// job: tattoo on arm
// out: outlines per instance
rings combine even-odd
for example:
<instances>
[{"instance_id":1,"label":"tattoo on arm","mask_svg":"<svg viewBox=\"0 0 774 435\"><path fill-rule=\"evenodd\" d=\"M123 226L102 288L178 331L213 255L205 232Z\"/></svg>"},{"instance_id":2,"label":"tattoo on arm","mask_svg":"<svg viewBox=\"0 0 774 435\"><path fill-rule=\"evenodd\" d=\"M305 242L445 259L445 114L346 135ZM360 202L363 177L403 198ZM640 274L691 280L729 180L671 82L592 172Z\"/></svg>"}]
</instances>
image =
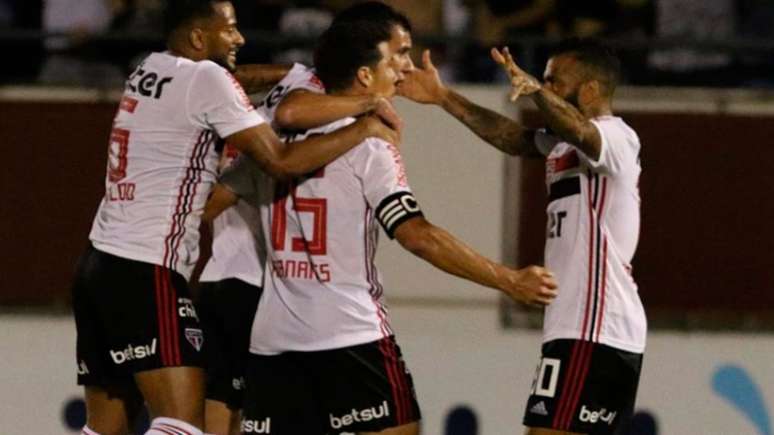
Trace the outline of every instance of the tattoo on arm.
<instances>
[{"instance_id":1,"label":"tattoo on arm","mask_svg":"<svg viewBox=\"0 0 774 435\"><path fill-rule=\"evenodd\" d=\"M454 91L449 91L449 95L441 106L465 125L479 137L496 148L511 155L530 156L540 155L535 147L533 133L527 129L520 123L493 111L480 106L473 103Z\"/></svg>"},{"instance_id":2,"label":"tattoo on arm","mask_svg":"<svg viewBox=\"0 0 774 435\"><path fill-rule=\"evenodd\" d=\"M559 137L576 146L588 156L597 159L601 149L601 139L598 132L591 122L576 108L552 92L543 89L533 94L535 102L545 117L546 121L551 128Z\"/></svg>"}]
</instances>

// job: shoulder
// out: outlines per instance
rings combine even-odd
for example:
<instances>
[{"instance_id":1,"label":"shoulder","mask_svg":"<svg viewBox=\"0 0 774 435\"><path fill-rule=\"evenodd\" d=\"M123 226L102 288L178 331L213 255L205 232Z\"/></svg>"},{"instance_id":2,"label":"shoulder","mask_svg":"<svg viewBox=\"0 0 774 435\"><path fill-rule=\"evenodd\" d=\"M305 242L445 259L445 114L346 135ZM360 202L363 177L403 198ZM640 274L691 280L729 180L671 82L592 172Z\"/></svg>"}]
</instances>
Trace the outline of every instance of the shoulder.
<instances>
[{"instance_id":1,"label":"shoulder","mask_svg":"<svg viewBox=\"0 0 774 435\"><path fill-rule=\"evenodd\" d=\"M204 78L214 79L233 78L233 77L226 69L212 61L208 60L201 60L203 61L193 62L193 66L196 70L196 74Z\"/></svg>"},{"instance_id":2,"label":"shoulder","mask_svg":"<svg viewBox=\"0 0 774 435\"><path fill-rule=\"evenodd\" d=\"M639 138L635 130L625 122L622 118L615 116L605 116L603 117L599 117L592 120L594 124L600 131L604 138L612 142L622 142L628 144L633 147L639 148L640 144Z\"/></svg>"},{"instance_id":3,"label":"shoulder","mask_svg":"<svg viewBox=\"0 0 774 435\"><path fill-rule=\"evenodd\" d=\"M301 88L309 90L313 92L324 93L325 89L322 83L315 73L315 69L299 63L295 63L289 72L282 80L283 84L289 88Z\"/></svg>"}]
</instances>

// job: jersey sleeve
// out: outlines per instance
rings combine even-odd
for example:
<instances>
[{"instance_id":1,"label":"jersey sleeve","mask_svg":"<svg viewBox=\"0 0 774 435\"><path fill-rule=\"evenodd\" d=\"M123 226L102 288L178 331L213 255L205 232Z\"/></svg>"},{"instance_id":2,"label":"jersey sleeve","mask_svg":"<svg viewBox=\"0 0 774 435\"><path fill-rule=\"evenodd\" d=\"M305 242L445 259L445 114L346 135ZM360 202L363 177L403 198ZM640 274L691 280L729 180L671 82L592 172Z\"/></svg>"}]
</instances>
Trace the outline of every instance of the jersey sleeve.
<instances>
[{"instance_id":1,"label":"jersey sleeve","mask_svg":"<svg viewBox=\"0 0 774 435\"><path fill-rule=\"evenodd\" d=\"M634 132L628 129L621 123L611 120L601 119L603 120L594 119L592 122L599 132L601 139L601 147L599 159L594 160L579 151L579 156L583 160L592 168L596 170L611 174L619 173L626 167L637 162L639 150L639 140Z\"/></svg>"},{"instance_id":2,"label":"jersey sleeve","mask_svg":"<svg viewBox=\"0 0 774 435\"><path fill-rule=\"evenodd\" d=\"M404 222L411 218L424 215L408 183L405 170L400 152L397 147L380 139L370 138L356 148L350 161L362 183L366 201L375 211L376 218L390 238L394 238L395 230Z\"/></svg>"},{"instance_id":3,"label":"jersey sleeve","mask_svg":"<svg viewBox=\"0 0 774 435\"><path fill-rule=\"evenodd\" d=\"M211 62L204 61L199 67L189 89L188 98L189 116L202 126L213 129L222 139L236 132L265 123L265 119L254 109L242 87L232 75L223 68Z\"/></svg>"},{"instance_id":4,"label":"jersey sleeve","mask_svg":"<svg viewBox=\"0 0 774 435\"><path fill-rule=\"evenodd\" d=\"M537 149L543 156L548 156L556 145L562 141L557 137L548 133L546 129L540 129L535 132L534 137L534 141Z\"/></svg>"}]
</instances>

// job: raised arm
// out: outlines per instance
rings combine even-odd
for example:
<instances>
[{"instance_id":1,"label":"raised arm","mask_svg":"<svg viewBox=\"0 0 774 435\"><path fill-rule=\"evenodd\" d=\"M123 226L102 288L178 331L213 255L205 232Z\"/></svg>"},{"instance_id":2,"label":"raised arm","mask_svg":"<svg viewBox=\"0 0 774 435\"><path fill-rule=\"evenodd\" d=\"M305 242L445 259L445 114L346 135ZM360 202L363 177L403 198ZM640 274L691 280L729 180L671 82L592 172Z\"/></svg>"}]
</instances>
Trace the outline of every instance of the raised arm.
<instances>
[{"instance_id":1,"label":"raised arm","mask_svg":"<svg viewBox=\"0 0 774 435\"><path fill-rule=\"evenodd\" d=\"M390 102L386 98L373 95L347 96L343 95L330 95L318 93L303 89L295 89L283 98L277 107L275 114L275 122L280 128L297 129L304 130L321 126L346 117L353 117L372 112L378 115L394 129L399 129L400 121Z\"/></svg>"},{"instance_id":2,"label":"raised arm","mask_svg":"<svg viewBox=\"0 0 774 435\"><path fill-rule=\"evenodd\" d=\"M453 275L502 291L514 300L532 305L548 305L556 296L557 285L551 272L541 267L532 266L519 270L515 270L489 260L466 245L444 230L432 224L422 217L413 217L400 224L395 231L394 236L404 248L442 270Z\"/></svg>"},{"instance_id":3,"label":"raised arm","mask_svg":"<svg viewBox=\"0 0 774 435\"><path fill-rule=\"evenodd\" d=\"M511 80L511 101L515 100L522 95L529 95L534 101L544 116L547 123L555 134L575 146L593 160L598 160L601 152L602 140L599 132L592 122L575 107L552 91L550 87L552 78L547 75L547 84L542 84L535 78L518 67L506 47L501 52L494 47L491 52L493 59L504 68Z\"/></svg>"},{"instance_id":4,"label":"raised arm","mask_svg":"<svg viewBox=\"0 0 774 435\"><path fill-rule=\"evenodd\" d=\"M534 132L524 127L521 123L478 105L446 86L441 80L437 70L432 63L429 50L425 50L422 59L422 67L406 73L406 77L399 87L399 94L409 99L422 104L434 104L439 106L456 118L483 140L500 150L509 154L527 157L541 157L534 144Z\"/></svg>"},{"instance_id":5,"label":"raised arm","mask_svg":"<svg viewBox=\"0 0 774 435\"><path fill-rule=\"evenodd\" d=\"M295 177L310 173L332 161L369 137L378 137L395 144L400 141L399 134L374 116L365 116L348 126L329 134L311 137L305 140L287 144L283 143L269 125L265 123L239 131L226 138L229 143L252 159L267 173L273 177L283 179Z\"/></svg>"},{"instance_id":6,"label":"raised arm","mask_svg":"<svg viewBox=\"0 0 774 435\"><path fill-rule=\"evenodd\" d=\"M580 149L584 154L593 160L599 160L602 146L602 138L596 127L573 106L543 85L539 91L532 94L532 98L543 114L546 121L556 135Z\"/></svg>"},{"instance_id":7,"label":"raised arm","mask_svg":"<svg viewBox=\"0 0 774 435\"><path fill-rule=\"evenodd\" d=\"M280 81L291 69L291 65L259 64L238 65L233 75L248 94L267 90Z\"/></svg>"}]
</instances>

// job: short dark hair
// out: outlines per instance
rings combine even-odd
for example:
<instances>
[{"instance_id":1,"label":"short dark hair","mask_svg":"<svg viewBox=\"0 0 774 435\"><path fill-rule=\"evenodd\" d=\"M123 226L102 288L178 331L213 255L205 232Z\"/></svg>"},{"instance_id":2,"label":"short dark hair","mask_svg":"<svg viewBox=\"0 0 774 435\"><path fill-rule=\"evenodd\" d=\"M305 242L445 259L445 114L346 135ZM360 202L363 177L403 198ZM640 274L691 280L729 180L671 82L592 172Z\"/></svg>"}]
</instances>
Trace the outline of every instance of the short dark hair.
<instances>
[{"instance_id":1,"label":"short dark hair","mask_svg":"<svg viewBox=\"0 0 774 435\"><path fill-rule=\"evenodd\" d=\"M379 43L390 40L392 24L385 22L353 21L355 22L340 22L333 25L323 33L318 42L314 55L314 63L317 77L323 82L327 92L345 89L351 85L359 68L363 66L375 66L382 58L382 54L378 48Z\"/></svg>"},{"instance_id":2,"label":"short dark hair","mask_svg":"<svg viewBox=\"0 0 774 435\"><path fill-rule=\"evenodd\" d=\"M586 68L586 71L592 78L601 82L605 88L604 91L608 96L612 96L616 87L621 79L621 63L617 56L611 47L607 46L600 41L592 38L571 38L561 42L551 53L551 57L555 57L561 55L571 55Z\"/></svg>"},{"instance_id":3,"label":"short dark hair","mask_svg":"<svg viewBox=\"0 0 774 435\"><path fill-rule=\"evenodd\" d=\"M213 7L213 3L228 1L230 0L167 0L164 15L164 34L168 37L175 31L185 25L189 24L196 19L207 18L211 17L215 11Z\"/></svg>"},{"instance_id":4,"label":"short dark hair","mask_svg":"<svg viewBox=\"0 0 774 435\"><path fill-rule=\"evenodd\" d=\"M384 3L376 1L366 1L354 5L337 14L333 21L333 25L341 23L362 21L375 22L383 22L391 25L399 25L407 31L411 32L412 28L410 20L403 14L390 6Z\"/></svg>"}]
</instances>

